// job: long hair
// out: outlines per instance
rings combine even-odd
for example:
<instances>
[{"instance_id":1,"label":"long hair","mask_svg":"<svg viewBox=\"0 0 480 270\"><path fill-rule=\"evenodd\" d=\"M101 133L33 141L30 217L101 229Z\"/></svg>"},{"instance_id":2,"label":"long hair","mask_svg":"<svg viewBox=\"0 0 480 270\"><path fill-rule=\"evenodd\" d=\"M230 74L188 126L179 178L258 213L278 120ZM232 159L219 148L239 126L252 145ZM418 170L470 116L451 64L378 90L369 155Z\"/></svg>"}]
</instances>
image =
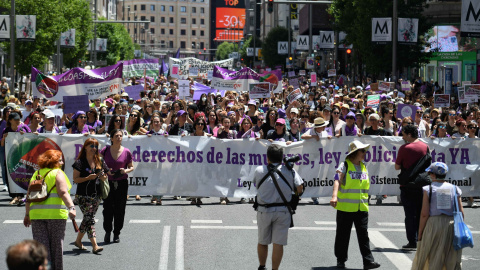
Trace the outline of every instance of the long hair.
<instances>
[{"instance_id":1,"label":"long hair","mask_svg":"<svg viewBox=\"0 0 480 270\"><path fill-rule=\"evenodd\" d=\"M114 121L118 118L120 118L121 122L120 129L124 129L125 128L125 124L123 120L121 119L123 118L119 116L121 115L114 114L110 119L109 123L108 124L108 131L110 131L114 129L115 129L114 123L115 123Z\"/></svg>"},{"instance_id":2,"label":"long hair","mask_svg":"<svg viewBox=\"0 0 480 270\"><path fill-rule=\"evenodd\" d=\"M99 145L99 143L97 139L93 138L88 138L84 143L76 159L77 160L86 160L86 148L93 144L97 146L98 147ZM97 150L93 158L95 164L95 168L97 169L101 169L102 167L102 163L101 165L100 158L98 148L97 149Z\"/></svg>"},{"instance_id":3,"label":"long hair","mask_svg":"<svg viewBox=\"0 0 480 270\"><path fill-rule=\"evenodd\" d=\"M137 116L133 127L131 131L130 132L132 135L137 132L140 128L141 127L140 123L141 123L142 114L137 110L133 110L130 114L129 116L128 123L130 122L130 116L135 113Z\"/></svg>"}]
</instances>

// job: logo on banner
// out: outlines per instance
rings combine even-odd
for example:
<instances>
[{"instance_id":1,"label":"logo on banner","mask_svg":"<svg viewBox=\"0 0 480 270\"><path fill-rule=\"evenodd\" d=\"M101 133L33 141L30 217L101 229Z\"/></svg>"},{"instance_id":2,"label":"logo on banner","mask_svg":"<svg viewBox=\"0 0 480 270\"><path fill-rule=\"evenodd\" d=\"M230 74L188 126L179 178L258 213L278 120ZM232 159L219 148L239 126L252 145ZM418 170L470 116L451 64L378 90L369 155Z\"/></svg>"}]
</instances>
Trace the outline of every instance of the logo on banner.
<instances>
[{"instance_id":1,"label":"logo on banner","mask_svg":"<svg viewBox=\"0 0 480 270\"><path fill-rule=\"evenodd\" d=\"M392 41L392 18L372 18L372 42L388 42Z\"/></svg>"},{"instance_id":2,"label":"logo on banner","mask_svg":"<svg viewBox=\"0 0 480 270\"><path fill-rule=\"evenodd\" d=\"M297 38L297 44L296 48L299 50L308 50L309 48L309 36L307 35L299 35Z\"/></svg>"},{"instance_id":3,"label":"logo on banner","mask_svg":"<svg viewBox=\"0 0 480 270\"><path fill-rule=\"evenodd\" d=\"M472 0L462 0L461 21L461 36L468 37L480 37L480 25L479 21L480 17L480 2Z\"/></svg>"},{"instance_id":4,"label":"logo on banner","mask_svg":"<svg viewBox=\"0 0 480 270\"><path fill-rule=\"evenodd\" d=\"M254 48L246 48L246 52L248 57L254 56Z\"/></svg>"},{"instance_id":5,"label":"logo on banner","mask_svg":"<svg viewBox=\"0 0 480 270\"><path fill-rule=\"evenodd\" d=\"M335 48L334 47L334 31L320 31L320 48L331 49Z\"/></svg>"},{"instance_id":6,"label":"logo on banner","mask_svg":"<svg viewBox=\"0 0 480 270\"><path fill-rule=\"evenodd\" d=\"M279 41L278 44L278 54L288 54L288 42Z\"/></svg>"},{"instance_id":7,"label":"logo on banner","mask_svg":"<svg viewBox=\"0 0 480 270\"><path fill-rule=\"evenodd\" d=\"M45 97L50 98L54 97L58 92L58 82L54 79L41 73L38 73L35 81L37 89L41 94L45 95Z\"/></svg>"}]
</instances>

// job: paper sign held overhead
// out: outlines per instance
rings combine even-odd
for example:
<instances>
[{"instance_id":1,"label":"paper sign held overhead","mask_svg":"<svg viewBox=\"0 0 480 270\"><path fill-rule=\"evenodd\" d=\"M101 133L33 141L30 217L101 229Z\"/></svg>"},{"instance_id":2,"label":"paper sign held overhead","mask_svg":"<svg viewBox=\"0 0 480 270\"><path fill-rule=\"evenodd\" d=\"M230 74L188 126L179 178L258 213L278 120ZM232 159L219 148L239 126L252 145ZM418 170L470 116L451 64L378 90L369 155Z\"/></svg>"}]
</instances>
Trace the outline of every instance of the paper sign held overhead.
<instances>
[{"instance_id":1,"label":"paper sign held overhead","mask_svg":"<svg viewBox=\"0 0 480 270\"><path fill-rule=\"evenodd\" d=\"M450 107L450 95L448 94L437 94L439 95L434 95L434 107L438 108L441 107L446 107L446 108Z\"/></svg>"},{"instance_id":2,"label":"paper sign held overhead","mask_svg":"<svg viewBox=\"0 0 480 270\"><path fill-rule=\"evenodd\" d=\"M397 114L396 117L399 118L404 119L402 118L410 117L413 119L415 119L416 110L416 106L412 105L404 104L398 104Z\"/></svg>"},{"instance_id":3,"label":"paper sign held overhead","mask_svg":"<svg viewBox=\"0 0 480 270\"><path fill-rule=\"evenodd\" d=\"M311 82L311 86L317 86L317 74L315 72L311 72L310 74Z\"/></svg>"},{"instance_id":4,"label":"paper sign held overhead","mask_svg":"<svg viewBox=\"0 0 480 270\"><path fill-rule=\"evenodd\" d=\"M178 82L178 86L179 96L181 97L185 97L190 96L190 81L188 80L179 80Z\"/></svg>"},{"instance_id":5,"label":"paper sign held overhead","mask_svg":"<svg viewBox=\"0 0 480 270\"><path fill-rule=\"evenodd\" d=\"M129 98L131 98L137 100L141 98L140 92L144 91L144 85L140 84L138 85L134 85L125 87L124 89L127 94L128 92Z\"/></svg>"},{"instance_id":6,"label":"paper sign held overhead","mask_svg":"<svg viewBox=\"0 0 480 270\"><path fill-rule=\"evenodd\" d=\"M260 83L250 83L249 86L249 96L251 99L260 98L269 98L271 95L270 90L271 92L271 84L269 83L262 82Z\"/></svg>"},{"instance_id":7,"label":"paper sign held overhead","mask_svg":"<svg viewBox=\"0 0 480 270\"><path fill-rule=\"evenodd\" d=\"M298 87L297 89L296 89L290 93L287 97L287 99L290 105L293 101L294 101L301 98L303 96L302 93Z\"/></svg>"},{"instance_id":8,"label":"paper sign held overhead","mask_svg":"<svg viewBox=\"0 0 480 270\"><path fill-rule=\"evenodd\" d=\"M88 95L82 95L78 96L63 96L63 100L64 106L63 112L66 114L71 113L75 113L78 111L82 111L87 112L89 109L89 100Z\"/></svg>"},{"instance_id":9,"label":"paper sign held overhead","mask_svg":"<svg viewBox=\"0 0 480 270\"><path fill-rule=\"evenodd\" d=\"M328 72L328 77L335 77L336 75L336 69L329 69Z\"/></svg>"}]
</instances>

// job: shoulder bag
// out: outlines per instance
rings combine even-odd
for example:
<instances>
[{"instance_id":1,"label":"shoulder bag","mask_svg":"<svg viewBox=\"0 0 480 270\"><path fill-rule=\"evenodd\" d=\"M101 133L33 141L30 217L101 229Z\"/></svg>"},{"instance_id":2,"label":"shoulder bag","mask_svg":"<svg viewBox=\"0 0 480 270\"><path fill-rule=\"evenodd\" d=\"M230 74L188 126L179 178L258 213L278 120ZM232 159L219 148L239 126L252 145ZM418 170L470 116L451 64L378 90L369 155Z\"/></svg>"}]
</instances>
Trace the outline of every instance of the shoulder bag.
<instances>
[{"instance_id":1,"label":"shoulder bag","mask_svg":"<svg viewBox=\"0 0 480 270\"><path fill-rule=\"evenodd\" d=\"M47 185L45 182L45 179L48 175L53 169L49 171L48 171L45 176L41 176L40 171L37 171L37 175L35 180L30 182L28 189L26 198L27 202L42 202L48 199L50 192L56 187L56 183L49 191Z\"/></svg>"}]
</instances>

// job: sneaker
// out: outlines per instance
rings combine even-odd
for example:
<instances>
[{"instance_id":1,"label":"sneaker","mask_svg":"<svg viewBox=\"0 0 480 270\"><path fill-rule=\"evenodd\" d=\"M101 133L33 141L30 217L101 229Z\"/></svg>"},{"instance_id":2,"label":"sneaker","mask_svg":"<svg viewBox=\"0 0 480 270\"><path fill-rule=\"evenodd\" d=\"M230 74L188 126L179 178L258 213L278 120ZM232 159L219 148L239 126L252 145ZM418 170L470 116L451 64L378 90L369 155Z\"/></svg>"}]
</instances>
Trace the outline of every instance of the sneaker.
<instances>
[{"instance_id":1,"label":"sneaker","mask_svg":"<svg viewBox=\"0 0 480 270\"><path fill-rule=\"evenodd\" d=\"M264 266L260 266L259 265L258 270L266 270L268 269Z\"/></svg>"},{"instance_id":2,"label":"sneaker","mask_svg":"<svg viewBox=\"0 0 480 270\"><path fill-rule=\"evenodd\" d=\"M383 200L380 198L376 200L376 205L381 205Z\"/></svg>"},{"instance_id":3,"label":"sneaker","mask_svg":"<svg viewBox=\"0 0 480 270\"><path fill-rule=\"evenodd\" d=\"M406 245L402 246L402 249L407 250L416 250L417 246L416 243L409 243Z\"/></svg>"},{"instance_id":4,"label":"sneaker","mask_svg":"<svg viewBox=\"0 0 480 270\"><path fill-rule=\"evenodd\" d=\"M381 265L380 264L376 262L372 262L372 263L365 265L364 264L364 269L372 269L379 268Z\"/></svg>"},{"instance_id":5,"label":"sneaker","mask_svg":"<svg viewBox=\"0 0 480 270\"><path fill-rule=\"evenodd\" d=\"M249 199L249 204L254 204L254 199L252 198Z\"/></svg>"},{"instance_id":6,"label":"sneaker","mask_svg":"<svg viewBox=\"0 0 480 270\"><path fill-rule=\"evenodd\" d=\"M176 200L180 200L181 198L181 196L174 196L173 199Z\"/></svg>"},{"instance_id":7,"label":"sneaker","mask_svg":"<svg viewBox=\"0 0 480 270\"><path fill-rule=\"evenodd\" d=\"M227 203L225 199L222 199L220 202L221 205L226 205Z\"/></svg>"},{"instance_id":8,"label":"sneaker","mask_svg":"<svg viewBox=\"0 0 480 270\"><path fill-rule=\"evenodd\" d=\"M192 200L190 204L192 205L196 205L196 203L197 205L196 200Z\"/></svg>"},{"instance_id":9,"label":"sneaker","mask_svg":"<svg viewBox=\"0 0 480 270\"><path fill-rule=\"evenodd\" d=\"M162 205L162 200L160 199L161 200L157 200L156 205Z\"/></svg>"},{"instance_id":10,"label":"sneaker","mask_svg":"<svg viewBox=\"0 0 480 270\"><path fill-rule=\"evenodd\" d=\"M242 204L246 204L247 202L245 198L241 198L240 203Z\"/></svg>"},{"instance_id":11,"label":"sneaker","mask_svg":"<svg viewBox=\"0 0 480 270\"><path fill-rule=\"evenodd\" d=\"M196 203L198 205L202 205L203 203L200 198L197 198Z\"/></svg>"},{"instance_id":12,"label":"sneaker","mask_svg":"<svg viewBox=\"0 0 480 270\"><path fill-rule=\"evenodd\" d=\"M473 202L471 206L473 208L477 208L478 206L479 205L475 202Z\"/></svg>"},{"instance_id":13,"label":"sneaker","mask_svg":"<svg viewBox=\"0 0 480 270\"><path fill-rule=\"evenodd\" d=\"M474 202L469 200L467 202L467 206L470 207L472 207Z\"/></svg>"},{"instance_id":14,"label":"sneaker","mask_svg":"<svg viewBox=\"0 0 480 270\"><path fill-rule=\"evenodd\" d=\"M8 187L6 186L5 185L2 189L2 191L4 191L8 192Z\"/></svg>"},{"instance_id":15,"label":"sneaker","mask_svg":"<svg viewBox=\"0 0 480 270\"><path fill-rule=\"evenodd\" d=\"M313 202L314 205L318 205L319 203L318 198L312 198Z\"/></svg>"}]
</instances>

